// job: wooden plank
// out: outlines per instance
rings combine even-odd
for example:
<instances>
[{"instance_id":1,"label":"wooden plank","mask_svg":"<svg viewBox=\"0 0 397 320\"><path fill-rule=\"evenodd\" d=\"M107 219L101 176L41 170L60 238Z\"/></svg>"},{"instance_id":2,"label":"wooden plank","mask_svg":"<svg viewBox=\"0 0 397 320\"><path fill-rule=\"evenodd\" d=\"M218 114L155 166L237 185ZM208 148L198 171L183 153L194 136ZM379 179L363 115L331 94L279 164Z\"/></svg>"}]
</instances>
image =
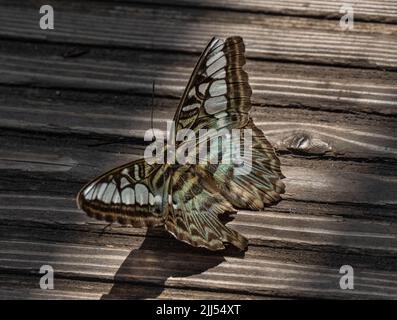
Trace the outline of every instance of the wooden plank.
<instances>
[{"instance_id":1,"label":"wooden plank","mask_svg":"<svg viewBox=\"0 0 397 320\"><path fill-rule=\"evenodd\" d=\"M273 107L275 106L254 106L251 114L257 126L262 129L274 146L282 153L293 153L300 150L303 155L346 159L397 159L397 141L393 135L397 124L395 118L383 117L374 115L364 116L341 113L333 113L318 111L314 112L303 109ZM93 103L81 101L87 98L77 92L72 101L62 97L46 98L43 93L33 97L24 97L25 91L5 90L0 98L0 123L3 128L58 133L76 134L81 135L96 134L105 138L106 136L123 139L132 138L136 140L135 145L144 145L143 137L146 130L151 129L151 117L150 98L135 96L130 97L127 102L112 101L104 103ZM167 130L166 122L171 120L177 104L177 100L171 99L157 98L153 107L156 111L152 121L156 129ZM70 156L53 159L54 169L63 170L74 163ZM9 153L2 156L2 166L18 166L21 162L15 162L18 157ZM308 147L299 149L295 142L304 136L308 142ZM41 163L39 154L36 158L37 164ZM18 152L19 156L23 158L23 153ZM311 119L309 123L304 119Z\"/></svg>"},{"instance_id":2,"label":"wooden plank","mask_svg":"<svg viewBox=\"0 0 397 320\"><path fill-rule=\"evenodd\" d=\"M179 98L191 74L196 58L184 55L147 53L124 51L115 54L112 50L92 49L88 55L72 59L64 59L58 55L68 47L48 46L41 45L37 47L27 44L5 42L4 46L0 50L0 84L85 90L108 91L124 93L152 94L152 82L156 82L156 95ZM328 68L317 66L307 66L299 64L284 64L249 60L246 66L253 92L253 103L259 104L275 105L285 107L308 108L312 110L326 110L351 113L358 112L385 115L396 115L397 105L396 73L367 70L336 68Z\"/></svg>"},{"instance_id":3,"label":"wooden plank","mask_svg":"<svg viewBox=\"0 0 397 320\"><path fill-rule=\"evenodd\" d=\"M55 276L102 280L103 281L115 280L130 283L149 283L157 286L173 288L189 288L219 291L223 292L293 297L298 296L312 298L372 298L395 299L397 294L396 286L397 279L394 273L385 271L378 272L361 269L355 271L355 290L340 290L339 285L340 274L338 269L316 265L296 263L287 263L276 258L267 258L256 255L252 256L247 252L244 257L207 255L203 260L203 253L178 253L148 250L142 248L128 249L113 248L74 244L25 241L15 241L11 240L0 241L1 249L0 268L7 272L16 271L35 275L43 264L51 264L55 271Z\"/></svg>"},{"instance_id":4,"label":"wooden plank","mask_svg":"<svg viewBox=\"0 0 397 320\"><path fill-rule=\"evenodd\" d=\"M232 0L207 0L201 1L185 0L172 1L172 6L195 7L222 10L232 10L240 12L265 13L287 15L294 15L310 17L333 19L339 19L343 14L339 12L343 5L352 3L348 1L343 1L307 0L295 1L297 0L266 0L258 1L250 0L246 1ZM366 1L353 2L352 5L354 12L354 20L359 20L376 22L393 23L397 23L397 6L394 1L380 0L364 0ZM171 5L168 0L150 0L151 4ZM148 1L130 0L126 1L133 3L143 3L147 5Z\"/></svg>"},{"instance_id":5,"label":"wooden plank","mask_svg":"<svg viewBox=\"0 0 397 320\"><path fill-rule=\"evenodd\" d=\"M178 241L162 228L145 229L141 228L133 228L114 224L110 226L103 222L90 220L86 223L79 223L76 216L69 218L65 210L64 218L57 214L59 209L57 206L54 215L58 221L40 219L33 216L32 219L24 219L19 216L13 220L1 219L0 223L1 239L6 240L12 239L16 241L33 241L53 243L75 243L76 239L82 244L103 247L127 249L131 250L138 247L142 249L166 253L172 252L181 254L188 253L202 254L206 258L213 255L242 256L231 247L222 252L212 253L204 249L194 248L182 242ZM334 268L338 268L342 265L347 264L353 265L361 269L380 271L394 271L397 266L395 255L386 254L379 250L370 252L359 249L354 250L350 249L345 250L334 246L317 246L301 245L297 243L270 241L263 245L251 244L247 252L259 259L265 257L270 259L276 257L281 261L289 263L317 264ZM44 210L38 209L37 211L49 216ZM65 222L68 218L70 222ZM38 197L43 200L43 197Z\"/></svg>"},{"instance_id":6,"label":"wooden plank","mask_svg":"<svg viewBox=\"0 0 397 320\"><path fill-rule=\"evenodd\" d=\"M50 141L46 141L44 146L35 146L33 151L29 142L25 147L23 143L15 144L12 139L7 137L8 142L1 146L3 155L7 155L6 165L11 155L14 162L18 160L20 173L16 176L10 171L4 170L0 182L0 190L9 191L22 189L28 192L48 192L54 196L65 189L71 192L77 192L79 187L88 180L108 169L136 159L143 156L143 148L139 149L129 146L124 149L101 151L94 148L87 149L75 148L65 145L65 149L59 147L59 139L53 139L53 143L58 144L55 148L50 145ZM282 163L283 172L286 176L287 192L284 197L291 200L330 203L348 203L360 205L391 206L395 205L396 180L393 174L395 166L384 164L360 164L337 162L315 161L283 158ZM55 156L63 162L66 158L69 164L62 163L65 170L61 171L56 167L60 165L59 161L51 163ZM45 155L47 155L47 172L41 168ZM39 170L31 170L32 166L39 166ZM35 158L36 153L41 155L39 159ZM43 183L43 179L47 179L48 183ZM14 141L21 141L19 136Z\"/></svg>"},{"instance_id":7,"label":"wooden plank","mask_svg":"<svg viewBox=\"0 0 397 320\"><path fill-rule=\"evenodd\" d=\"M263 212L240 211L229 225L250 239L250 245L263 245L277 247L297 248L317 251L338 252L338 250L379 256L395 256L397 248L396 235L396 227L394 223L385 221L377 222L366 219L355 219L327 216L316 216L311 214L309 205L305 213L282 213L271 208ZM102 223L88 217L81 211L76 208L74 198L70 197L28 196L0 194L0 198L3 203L0 207L1 221L18 225L29 223L47 225L47 227L62 226L94 226L93 231L98 229L94 225L103 227L107 223ZM141 236L145 234L145 229L127 229L126 233L135 236ZM119 232L125 232L123 227Z\"/></svg>"},{"instance_id":8,"label":"wooden plank","mask_svg":"<svg viewBox=\"0 0 397 320\"><path fill-rule=\"evenodd\" d=\"M177 289L126 283L119 283L115 284L107 282L92 281L88 281L56 277L53 290L42 290L39 286L39 281L40 275L34 275L28 276L17 274L0 274L0 300L21 299L40 300L44 299L59 300L65 299L70 300L81 299L90 300L107 299L170 299L174 300L183 299L209 299L215 293L206 291L185 289L179 288ZM270 297L217 292L216 295L217 299L233 300L256 299L270 299Z\"/></svg>"},{"instance_id":9,"label":"wooden plank","mask_svg":"<svg viewBox=\"0 0 397 320\"><path fill-rule=\"evenodd\" d=\"M106 298L122 297L130 297L135 294L134 287L144 286L145 283L150 283L153 289L141 290L141 294L137 293L137 298L161 298L169 292L174 290L182 293L189 287L188 296L213 297L221 298L226 294L238 292L238 299L250 297L264 298L263 293L258 292L252 293L249 288L243 292L239 290L228 290L211 287L204 289L192 283L174 289L159 279L190 274L199 276L201 270L209 270L233 257L243 261L247 258L258 262L263 260L272 261L277 257L278 261L298 272L301 268L297 265L302 263L306 266L315 265L321 270L327 269L337 273L341 265L348 264L354 266L356 271L372 270L369 274L377 274L382 278L393 273L396 267L397 260L392 256L352 254L344 252L336 252L332 253L324 249L319 251L288 249L284 247L250 247L244 257L231 250L214 254L202 249L195 249L173 239L163 231L153 229L147 232L144 240L136 236L133 229L127 228L113 227L102 231L100 226L90 225L89 227L60 225L54 226L39 224L35 225L23 223L3 225L3 220L0 224L0 239L8 242L11 238L14 243L35 243L36 250L31 257L34 261L52 252L58 252L55 256L66 256L71 254L81 261L86 267L90 262L85 260L81 254L73 251L82 246L97 248L96 252L109 256L105 261L105 266L109 260L115 262L115 256L106 250L110 248L116 250L122 249L130 254L123 262L116 275L114 286ZM18 279L20 274L26 274L26 270L21 270L19 253L10 260L7 269L2 269L2 272L7 272L7 279ZM77 282L88 279L84 272L77 275L65 272L56 274L56 289L60 288L58 282L65 279ZM141 278L138 273L125 270L137 265L147 266L151 276ZM43 252L43 245L56 242L62 246L70 247L72 251L56 250L52 249L47 253ZM152 258L142 262L142 255L147 256L141 250L157 257L167 266L163 271ZM291 289L283 289L270 295L278 297L287 295L291 297L300 294ZM92 285L100 285L107 281L100 273L98 279L95 274L88 277ZM130 279L126 281L121 275L126 272L137 275L137 280ZM186 257L192 262L188 267L184 263L175 265L176 255L182 261L187 261ZM233 270L228 267L216 270L227 275L233 274ZM32 269L29 273L31 277L38 279L37 270ZM244 268L239 270L239 274L252 274L250 270ZM28 285L28 289L36 289L37 281L33 288ZM156 274L157 281L153 281L153 273ZM91 271L96 272L96 267L91 267ZM62 291L69 291L68 288L62 287ZM172 267L172 275L169 270L168 266ZM211 290L211 294L206 293L207 289ZM8 268L12 263L15 268ZM76 249L76 239L78 239L78 245ZM15 244L9 246L15 249Z\"/></svg>"},{"instance_id":10,"label":"wooden plank","mask_svg":"<svg viewBox=\"0 0 397 320\"><path fill-rule=\"evenodd\" d=\"M108 46L117 47L180 51L197 53L202 51L207 41L215 34L224 37L237 34L244 38L247 46L247 56L251 58L282 61L296 61L311 64L342 65L354 66L366 68L395 69L397 65L396 26L392 25L385 26L377 24L360 23L356 22L352 31L343 33L338 21L330 21L301 18L269 16L264 19L261 15L179 8L177 9L144 7L118 3L112 4L92 1L88 4L74 2L66 6L64 2L48 1L57 9L56 28L50 32L37 28L39 16L37 8L24 2L17 2L2 6L0 12L2 23L0 27L0 36L15 39L23 39L49 42ZM23 3L24 15L19 14Z\"/></svg>"}]
</instances>

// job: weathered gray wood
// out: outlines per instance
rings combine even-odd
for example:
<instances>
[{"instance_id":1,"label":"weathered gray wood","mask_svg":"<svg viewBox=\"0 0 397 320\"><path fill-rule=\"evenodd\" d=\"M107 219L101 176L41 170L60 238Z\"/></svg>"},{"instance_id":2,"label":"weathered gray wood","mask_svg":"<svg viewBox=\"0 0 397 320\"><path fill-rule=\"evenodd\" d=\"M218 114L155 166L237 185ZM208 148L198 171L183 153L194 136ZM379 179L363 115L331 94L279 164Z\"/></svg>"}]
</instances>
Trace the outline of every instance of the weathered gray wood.
<instances>
[{"instance_id":1,"label":"weathered gray wood","mask_svg":"<svg viewBox=\"0 0 397 320\"><path fill-rule=\"evenodd\" d=\"M39 16L37 7L21 2L2 6L0 12L0 35L8 38L107 46L192 52L201 52L206 42L214 35L224 36L238 34L244 37L247 47L247 57L299 62L356 66L368 68L388 68L393 69L397 68L396 26L392 25L386 29L379 24L363 24L356 22L353 31L343 32L338 21L325 21L301 18L266 16L228 12L188 9L159 8L155 11L150 7L143 7L117 3L113 4L92 1L88 4L56 1L48 1L56 8L57 14L56 29L49 31L37 28ZM25 14L21 18L21 5ZM85 13L88 7L90 13Z\"/></svg>"},{"instance_id":2,"label":"weathered gray wood","mask_svg":"<svg viewBox=\"0 0 397 320\"><path fill-rule=\"evenodd\" d=\"M153 80L156 84L156 94L179 98L189 78L197 58L190 56L172 54L168 55L131 52L116 55L109 50L91 50L88 55L72 59L64 59L59 55L68 48L62 47L41 45L37 47L29 45L7 43L0 50L0 84L15 85L30 85L57 88L72 88L79 89L151 94ZM293 64L285 64L255 61L248 61L246 66L253 92L253 103L289 107L294 107L351 112L363 112L376 114L395 115L397 103L396 73L367 70L317 67Z\"/></svg>"},{"instance_id":3,"label":"weathered gray wood","mask_svg":"<svg viewBox=\"0 0 397 320\"><path fill-rule=\"evenodd\" d=\"M23 142L17 145L8 137L2 147L3 167L12 159L18 163L13 166L17 166L20 171L17 177L12 173L3 172L0 182L0 189L4 191L17 190L22 187L26 191L32 192L36 191L47 192L54 195L68 192L68 194L78 191L79 186L95 176L116 166L135 160L143 155L143 149L130 146L126 149L118 149L112 151L98 150L94 148L82 149L69 146L55 147L47 140L43 146L35 146L33 153L31 145L23 146ZM331 203L337 203L341 202L355 204L380 205L395 205L395 192L397 185L397 180L389 173L395 166L386 164L365 166L352 163L316 161L296 159L282 159L283 171L286 176L287 191L284 197L292 200ZM28 179L29 183L23 183L23 179ZM52 143L58 144L56 137ZM46 179L49 183L43 183L42 179ZM41 157L36 157L39 152Z\"/></svg>"},{"instance_id":4,"label":"weathered gray wood","mask_svg":"<svg viewBox=\"0 0 397 320\"><path fill-rule=\"evenodd\" d=\"M272 207L263 212L240 211L229 225L239 231L250 239L251 245L264 245L268 246L298 248L311 250L335 252L342 250L346 252L358 252L377 255L377 256L386 255L395 256L397 248L396 237L396 226L391 222L377 222L364 219L351 219L339 217L313 215L308 207L304 213L291 212L287 213L275 212ZM41 196L29 196L0 194L0 200L5 204L0 206L1 219L11 223L20 224L26 223L47 224L55 226L73 226L96 225L97 221L87 217L84 213L76 208L74 198ZM144 235L144 229L132 229L133 235ZM291 203L290 209L294 207ZM101 222L102 226L107 224Z\"/></svg>"},{"instance_id":5,"label":"weathered gray wood","mask_svg":"<svg viewBox=\"0 0 397 320\"><path fill-rule=\"evenodd\" d=\"M215 9L222 10L234 10L240 12L265 13L288 15L293 15L333 19L339 19L344 14L339 12L343 5L351 3L354 11L354 16L355 20L392 23L397 23L397 6L394 1L376 0L371 0L352 2L341 1L311 0L298 1L294 0L264 0L258 1L250 0L246 1L232 0L206 0L202 1L186 0L171 1L173 6L178 5L189 8L194 7ZM155 4L170 5L170 1L166 0L152 0L148 1L132 0L126 0L132 3L142 3L146 4L149 2Z\"/></svg>"},{"instance_id":6,"label":"weathered gray wood","mask_svg":"<svg viewBox=\"0 0 397 320\"><path fill-rule=\"evenodd\" d=\"M108 282L88 281L56 277L55 282L54 290L44 290L40 289L39 284L40 275L35 275L27 276L16 274L5 274L0 276L0 300L19 299L23 300L28 299L49 299L53 300L64 299L93 299L91 300L104 299L171 299L175 300L182 299L210 299L214 293L202 290L192 290L180 288L176 289L141 285L134 283L113 284ZM216 294L218 299L232 300L249 299L270 299L270 297L245 294L238 294L217 292Z\"/></svg>"},{"instance_id":7,"label":"weathered gray wood","mask_svg":"<svg viewBox=\"0 0 397 320\"><path fill-rule=\"evenodd\" d=\"M170 253L165 256L162 252L136 248L131 251L127 249L100 247L79 244L53 243L8 240L10 241L0 241L2 254L0 261L2 270L8 271L17 269L24 273L35 274L42 264L51 264L59 276L88 279L109 280L115 278L119 281L128 282L144 282L172 288L182 288L187 287L208 290L220 290L238 293L282 296L287 297L298 295L302 297L345 298L374 298L395 299L397 294L396 287L397 279L394 273L385 271L381 272L368 271L364 269L356 270L355 281L355 290L340 290L339 285L340 275L337 268L331 268L317 265L294 263L286 263L275 258L270 259L256 255L252 257L248 252L244 258L229 256L207 256L204 267L202 263L204 254Z\"/></svg>"},{"instance_id":8,"label":"weathered gray wood","mask_svg":"<svg viewBox=\"0 0 397 320\"><path fill-rule=\"evenodd\" d=\"M266 135L279 152L294 152L293 145L294 137L305 135L309 136L312 142L323 147L317 150L313 149L303 150L310 156L320 156L346 159L397 159L397 141L394 135L397 125L395 118L344 113L331 113L318 111L314 113L303 108L282 108L266 105L253 107L252 114L256 124ZM5 90L0 99L0 124L4 127L39 131L86 135L91 134L124 138L135 138L139 144L144 144L143 139L145 131L151 128L151 99L142 97L131 97L127 103L120 104L116 101L105 103L89 103L83 102L84 96L76 94L73 101L60 97L50 98L40 95L33 97L22 98L15 94L11 95L9 90ZM178 100L172 99L157 98L154 107L156 111L153 120L153 124L157 129L166 130L166 122L171 120L175 111ZM72 165L73 160L66 158L58 158L54 162L59 162L58 170L65 169L67 165ZM19 166L20 162L11 164L8 162L18 159L9 154L4 156L2 160L6 165ZM36 159L39 164L40 155ZM19 153L22 158L24 153Z\"/></svg>"}]
</instances>

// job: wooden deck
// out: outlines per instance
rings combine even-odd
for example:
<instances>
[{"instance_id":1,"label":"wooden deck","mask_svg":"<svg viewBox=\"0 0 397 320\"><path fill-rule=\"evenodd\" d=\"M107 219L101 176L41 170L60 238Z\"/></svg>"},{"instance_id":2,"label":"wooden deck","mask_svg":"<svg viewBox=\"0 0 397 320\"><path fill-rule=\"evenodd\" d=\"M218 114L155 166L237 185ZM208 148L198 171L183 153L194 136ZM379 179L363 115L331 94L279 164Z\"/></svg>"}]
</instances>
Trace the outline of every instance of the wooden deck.
<instances>
[{"instance_id":1,"label":"wooden deck","mask_svg":"<svg viewBox=\"0 0 397 320\"><path fill-rule=\"evenodd\" d=\"M167 298L178 299L363 298L397 299L397 170L397 0L356 0L354 30L342 32L339 25L341 1L309 0L292 1L178 0L170 4L163 0L141 1L44 1L0 0L0 299L63 299ZM75 195L84 183L107 169L143 156L143 132L150 127L152 81L156 82L154 125L160 127L172 117L199 53L213 35L241 35L246 43L248 61L246 66L253 92L253 118L275 146L281 158L287 191L282 202L261 212L242 211L228 224L251 240L246 254L237 254L233 250L217 253L192 248L175 240L164 231L129 228L117 225L104 229L106 224L90 219L75 207ZM52 4L55 11L55 30L41 30L38 25L41 4ZM41 290L39 268L45 264L53 266L55 273L55 290ZM340 290L339 267L350 264L355 270L354 290ZM294 136L310 139L311 147L296 151Z\"/></svg>"}]
</instances>

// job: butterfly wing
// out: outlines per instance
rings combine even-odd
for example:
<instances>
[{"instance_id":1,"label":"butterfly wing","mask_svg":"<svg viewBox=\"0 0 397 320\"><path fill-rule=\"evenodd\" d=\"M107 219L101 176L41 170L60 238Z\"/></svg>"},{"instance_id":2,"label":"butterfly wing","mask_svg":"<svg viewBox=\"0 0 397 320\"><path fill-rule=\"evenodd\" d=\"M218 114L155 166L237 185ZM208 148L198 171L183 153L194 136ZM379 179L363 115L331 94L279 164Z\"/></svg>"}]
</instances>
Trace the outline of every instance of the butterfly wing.
<instances>
[{"instance_id":1,"label":"butterfly wing","mask_svg":"<svg viewBox=\"0 0 397 320\"><path fill-rule=\"evenodd\" d=\"M241 37L230 37L224 41L215 38L211 40L200 59L186 89L178 109L179 113L174 117L177 121L176 132L185 128L194 130L197 138L200 129L217 129L217 133L226 128L230 133L233 129L250 130L252 137L252 161L247 162L250 167L246 175L235 175L235 169L239 166L234 164L213 164L215 158L221 159L220 154L208 154L208 162L202 165L213 177L223 196L237 208L260 209L280 200L280 194L284 192L283 176L280 169L280 162L273 148L261 131L254 124L248 113L251 108L251 91L247 74L243 69L245 62L245 47ZM196 150L200 151L207 142L198 141ZM244 149L242 137L239 141L232 141L240 145L240 150ZM184 141L181 146L189 142Z\"/></svg>"},{"instance_id":2,"label":"butterfly wing","mask_svg":"<svg viewBox=\"0 0 397 320\"><path fill-rule=\"evenodd\" d=\"M178 239L198 247L204 247L211 250L217 250L224 249L224 243L230 243L242 250L245 249L248 243L247 239L235 231L227 227L219 220L218 216L227 212L233 212L235 211L228 201L223 197L214 185L211 185L211 180L205 171L199 173L200 168L187 166L179 166L173 173L171 185L172 187L172 207L165 223L166 229Z\"/></svg>"},{"instance_id":3,"label":"butterfly wing","mask_svg":"<svg viewBox=\"0 0 397 320\"><path fill-rule=\"evenodd\" d=\"M129 224L136 227L162 225L168 210L168 199L169 173L166 166L156 165L149 165L142 159L114 169L106 173L92 181L82 188L77 197L78 206L86 212L89 216L110 222L118 222L122 224Z\"/></svg>"},{"instance_id":4,"label":"butterfly wing","mask_svg":"<svg viewBox=\"0 0 397 320\"><path fill-rule=\"evenodd\" d=\"M280 194L284 193L285 189L285 185L281 180L283 176L280 169L280 162L271 145L260 130L259 130L251 120L242 129L251 131L252 141L248 155L243 152L241 159L243 163L245 173L237 174L236 170L241 169L241 164L232 162L229 164L218 163L212 164L214 158L221 158L218 154L210 154L210 160L205 164L200 165L214 178L217 187L222 195L236 208L255 210L260 210L281 200ZM240 144L240 150L244 150L244 136L233 140L233 144ZM232 158L234 155L229 148L221 155ZM242 136L244 131L240 131Z\"/></svg>"},{"instance_id":5,"label":"butterfly wing","mask_svg":"<svg viewBox=\"0 0 397 320\"><path fill-rule=\"evenodd\" d=\"M248 82L248 75L242 68L245 63L245 58L244 53L245 49L243 41L241 37L230 37L225 41L215 38L211 40L202 54L195 68L183 95L174 118L176 125L176 131L186 128L196 131L203 128L219 129L224 128L243 127L249 120L248 113L251 107L250 98L252 92Z\"/></svg>"},{"instance_id":6,"label":"butterfly wing","mask_svg":"<svg viewBox=\"0 0 397 320\"><path fill-rule=\"evenodd\" d=\"M251 108L250 96L252 92L248 82L248 77L243 68L245 61L243 40L239 37L231 37L223 41L213 37L201 56L196 66L183 95L174 119L176 121L175 136L184 129L191 129L196 133L197 138L200 129L214 129L218 132L223 129L247 129L252 131L252 149L249 173L244 175L235 175L236 164L213 164L215 156L219 159L218 153L208 155L208 162L200 165L190 165L188 173L189 179L195 177L195 183L202 192L184 191L187 187L186 179L187 172L183 175L174 175L172 181L173 188L172 192L174 201L178 202L178 210L171 210L166 220L166 228L178 238L197 246L204 246L213 250L223 248L223 242L230 242L242 249L247 245L246 239L220 222L217 215L227 208L245 208L257 210L280 200L280 194L284 192L283 176L280 169L280 162L273 148L262 133L254 124L248 113ZM194 207L191 199L189 206L183 202L183 195L195 199ZM207 142L196 141L196 147L197 153ZM215 210L206 210L206 203L212 203ZM185 140L176 146L182 149L189 141ZM243 139L233 143L243 144ZM200 185L207 185L202 191Z\"/></svg>"}]
</instances>

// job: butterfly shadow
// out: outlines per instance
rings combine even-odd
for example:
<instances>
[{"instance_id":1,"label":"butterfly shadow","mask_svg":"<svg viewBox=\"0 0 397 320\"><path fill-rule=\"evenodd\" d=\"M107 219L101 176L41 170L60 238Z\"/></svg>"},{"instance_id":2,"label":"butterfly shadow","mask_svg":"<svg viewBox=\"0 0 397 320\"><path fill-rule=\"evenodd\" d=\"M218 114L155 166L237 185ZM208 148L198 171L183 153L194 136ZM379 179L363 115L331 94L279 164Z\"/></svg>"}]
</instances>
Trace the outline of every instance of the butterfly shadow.
<instances>
[{"instance_id":1,"label":"butterfly shadow","mask_svg":"<svg viewBox=\"0 0 397 320\"><path fill-rule=\"evenodd\" d=\"M178 279L169 279L172 278L183 278L198 275L208 270L217 266L224 261L226 256L240 257L243 258L245 253L239 251L235 248L231 246L221 251L212 252L202 248L196 248L175 239L164 230L152 229L148 229L145 239L139 248L131 251L119 268L114 277L114 284L108 294L104 294L101 299L137 299L174 298L188 298L185 290L176 289L179 287L183 289L183 283L189 282ZM172 284L168 287L168 278Z\"/></svg>"}]
</instances>

